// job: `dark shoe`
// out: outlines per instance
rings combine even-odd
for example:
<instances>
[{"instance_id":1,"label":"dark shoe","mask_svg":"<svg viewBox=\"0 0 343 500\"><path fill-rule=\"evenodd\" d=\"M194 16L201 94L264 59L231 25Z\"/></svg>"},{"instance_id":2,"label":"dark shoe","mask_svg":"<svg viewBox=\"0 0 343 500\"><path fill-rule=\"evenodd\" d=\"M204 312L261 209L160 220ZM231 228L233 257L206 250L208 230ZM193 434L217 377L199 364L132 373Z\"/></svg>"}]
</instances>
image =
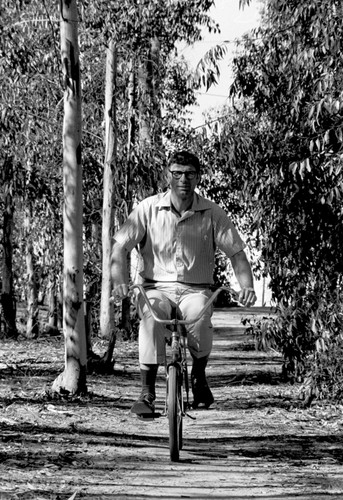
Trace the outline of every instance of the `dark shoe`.
<instances>
[{"instance_id":1,"label":"dark shoe","mask_svg":"<svg viewBox=\"0 0 343 500\"><path fill-rule=\"evenodd\" d=\"M200 358L193 357L193 362L191 374L191 382L194 399L192 406L193 410L197 408L201 405L208 409L211 404L213 404L214 400L212 393L208 385L205 373L206 365L207 367L208 356Z\"/></svg>"},{"instance_id":2,"label":"dark shoe","mask_svg":"<svg viewBox=\"0 0 343 500\"><path fill-rule=\"evenodd\" d=\"M147 415L155 413L155 406L154 404L155 396L149 393L145 394L141 394L141 395L137 401L135 402L131 408L131 413L133 413L139 415Z\"/></svg>"},{"instance_id":3,"label":"dark shoe","mask_svg":"<svg viewBox=\"0 0 343 500\"><path fill-rule=\"evenodd\" d=\"M207 383L207 382L202 383L198 383L197 380L192 380L192 387L194 399L192 406L193 409L197 409L200 406L204 406L206 409L209 408L214 401L213 395Z\"/></svg>"}]
</instances>

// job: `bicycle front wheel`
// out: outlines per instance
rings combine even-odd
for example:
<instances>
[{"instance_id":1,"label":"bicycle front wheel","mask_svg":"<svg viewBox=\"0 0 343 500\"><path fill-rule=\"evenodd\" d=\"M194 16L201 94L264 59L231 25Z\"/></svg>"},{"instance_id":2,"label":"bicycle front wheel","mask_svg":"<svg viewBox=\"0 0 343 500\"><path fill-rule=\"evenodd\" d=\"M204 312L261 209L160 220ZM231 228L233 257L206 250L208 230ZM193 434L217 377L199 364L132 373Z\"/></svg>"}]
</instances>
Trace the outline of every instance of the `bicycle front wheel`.
<instances>
[{"instance_id":1,"label":"bicycle front wheel","mask_svg":"<svg viewBox=\"0 0 343 500\"><path fill-rule=\"evenodd\" d=\"M179 461L180 451L182 447L182 383L180 371L176 366L170 365L168 373L168 409L169 431L169 437L170 457L172 461Z\"/></svg>"}]
</instances>

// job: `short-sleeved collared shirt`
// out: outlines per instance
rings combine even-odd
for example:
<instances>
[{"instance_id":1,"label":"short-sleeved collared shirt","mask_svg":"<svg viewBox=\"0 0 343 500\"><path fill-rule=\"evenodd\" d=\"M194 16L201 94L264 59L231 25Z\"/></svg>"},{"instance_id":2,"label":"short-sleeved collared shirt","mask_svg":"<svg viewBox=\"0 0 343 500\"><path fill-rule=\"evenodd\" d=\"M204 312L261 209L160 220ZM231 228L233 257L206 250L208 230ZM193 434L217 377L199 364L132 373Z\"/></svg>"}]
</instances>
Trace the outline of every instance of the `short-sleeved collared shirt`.
<instances>
[{"instance_id":1,"label":"short-sleeved collared shirt","mask_svg":"<svg viewBox=\"0 0 343 500\"><path fill-rule=\"evenodd\" d=\"M138 245L143 261L142 279L146 280L166 282L177 282L193 284L212 284L215 260L216 247L223 251L229 258L242 250L245 246L232 222L223 209L216 204L195 193L192 208L181 216L176 213L171 206L170 191L146 198L136 206L126 221L114 237L116 241L122 245L129 251Z\"/></svg>"}]
</instances>

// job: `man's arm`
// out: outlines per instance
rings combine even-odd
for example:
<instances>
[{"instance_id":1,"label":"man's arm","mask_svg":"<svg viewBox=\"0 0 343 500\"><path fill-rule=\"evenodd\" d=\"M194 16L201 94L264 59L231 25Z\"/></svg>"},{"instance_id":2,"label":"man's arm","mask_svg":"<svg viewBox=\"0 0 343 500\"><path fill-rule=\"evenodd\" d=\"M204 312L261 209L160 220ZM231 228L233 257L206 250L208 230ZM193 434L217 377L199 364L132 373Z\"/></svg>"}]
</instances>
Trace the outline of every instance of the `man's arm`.
<instances>
[{"instance_id":1,"label":"man's arm","mask_svg":"<svg viewBox=\"0 0 343 500\"><path fill-rule=\"evenodd\" d=\"M236 254L230 259L236 277L238 281L241 288L241 291L239 295L239 300L243 305L248 306L252 306L256 301L256 295L254 291L254 287L253 276L250 264L244 251L242 250Z\"/></svg>"},{"instance_id":2,"label":"man's arm","mask_svg":"<svg viewBox=\"0 0 343 500\"><path fill-rule=\"evenodd\" d=\"M126 297L128 293L129 289L129 274L127 258L128 253L124 246L123 246L115 240L112 248L111 261L111 275L113 290L113 295L115 299L119 301Z\"/></svg>"}]
</instances>

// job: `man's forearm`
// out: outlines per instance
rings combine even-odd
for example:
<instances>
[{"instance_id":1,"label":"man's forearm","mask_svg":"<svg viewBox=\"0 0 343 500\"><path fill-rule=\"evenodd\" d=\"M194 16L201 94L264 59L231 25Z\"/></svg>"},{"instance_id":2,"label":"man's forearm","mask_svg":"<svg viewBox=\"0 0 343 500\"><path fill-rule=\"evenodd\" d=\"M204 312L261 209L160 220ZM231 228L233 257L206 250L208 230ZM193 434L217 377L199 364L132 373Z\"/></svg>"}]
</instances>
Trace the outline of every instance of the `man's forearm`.
<instances>
[{"instance_id":1,"label":"man's forearm","mask_svg":"<svg viewBox=\"0 0 343 500\"><path fill-rule=\"evenodd\" d=\"M244 251L242 251L232 257L231 260L232 266L236 277L242 289L243 288L254 288L254 282L250 264L248 260Z\"/></svg>"},{"instance_id":2,"label":"man's forearm","mask_svg":"<svg viewBox=\"0 0 343 500\"><path fill-rule=\"evenodd\" d=\"M129 280L129 276L127 258L127 252L125 248L119 244L120 243L115 242L112 249L111 260L111 276L113 285L128 284Z\"/></svg>"},{"instance_id":3,"label":"man's forearm","mask_svg":"<svg viewBox=\"0 0 343 500\"><path fill-rule=\"evenodd\" d=\"M231 263L236 277L238 281L241 288L241 292L239 294L239 300L243 305L248 306L253 305L256 301L256 295L254 291L254 285L253 276L250 264L248 260L244 251L239 252L231 258Z\"/></svg>"}]
</instances>

